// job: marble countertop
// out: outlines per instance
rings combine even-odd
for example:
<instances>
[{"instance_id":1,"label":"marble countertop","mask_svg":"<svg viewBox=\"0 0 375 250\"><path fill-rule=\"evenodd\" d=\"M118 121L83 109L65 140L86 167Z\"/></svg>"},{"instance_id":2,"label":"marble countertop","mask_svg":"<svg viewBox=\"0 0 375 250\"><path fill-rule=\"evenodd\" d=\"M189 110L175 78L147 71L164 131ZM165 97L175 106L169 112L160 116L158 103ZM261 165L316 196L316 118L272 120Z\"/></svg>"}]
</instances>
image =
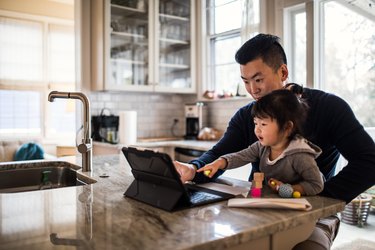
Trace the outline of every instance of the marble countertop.
<instances>
[{"instance_id":1,"label":"marble countertop","mask_svg":"<svg viewBox=\"0 0 375 250\"><path fill-rule=\"evenodd\" d=\"M228 208L226 201L175 212L167 212L124 197L123 194L133 180L128 164L123 155L93 157L93 172L81 173L97 180L96 184L81 186L28 192L0 194L0 211L1 215L0 234L0 249L51 249L66 246L83 249L220 249L234 247L240 244L303 224L335 213L344 209L345 203L333 199L322 197L311 197L307 198L314 208L309 211L300 211L269 209ZM80 159L72 157L68 161L80 163Z\"/></svg>"}]
</instances>

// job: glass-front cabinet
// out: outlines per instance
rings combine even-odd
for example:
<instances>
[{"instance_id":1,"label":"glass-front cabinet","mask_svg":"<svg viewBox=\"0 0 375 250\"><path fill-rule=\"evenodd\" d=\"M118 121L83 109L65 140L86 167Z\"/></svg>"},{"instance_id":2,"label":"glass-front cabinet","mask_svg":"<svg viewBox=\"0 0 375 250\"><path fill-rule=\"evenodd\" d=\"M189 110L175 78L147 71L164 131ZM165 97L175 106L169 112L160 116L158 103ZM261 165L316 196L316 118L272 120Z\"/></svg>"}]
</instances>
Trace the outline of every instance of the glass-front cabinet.
<instances>
[{"instance_id":1,"label":"glass-front cabinet","mask_svg":"<svg viewBox=\"0 0 375 250\"><path fill-rule=\"evenodd\" d=\"M167 88L178 89L186 89L191 88L192 82L191 73L192 44L191 33L191 3L188 1L178 0L180 1L160 0L159 5L158 21L157 48L158 70L156 75L157 83L157 88L163 89Z\"/></svg>"},{"instance_id":2,"label":"glass-front cabinet","mask_svg":"<svg viewBox=\"0 0 375 250\"><path fill-rule=\"evenodd\" d=\"M111 1L102 0L104 7L104 47L103 52L104 90L113 90L151 91L181 93L195 93L195 69L191 66L195 59L195 49L193 33L194 23L194 0L109 0Z\"/></svg>"}]
</instances>

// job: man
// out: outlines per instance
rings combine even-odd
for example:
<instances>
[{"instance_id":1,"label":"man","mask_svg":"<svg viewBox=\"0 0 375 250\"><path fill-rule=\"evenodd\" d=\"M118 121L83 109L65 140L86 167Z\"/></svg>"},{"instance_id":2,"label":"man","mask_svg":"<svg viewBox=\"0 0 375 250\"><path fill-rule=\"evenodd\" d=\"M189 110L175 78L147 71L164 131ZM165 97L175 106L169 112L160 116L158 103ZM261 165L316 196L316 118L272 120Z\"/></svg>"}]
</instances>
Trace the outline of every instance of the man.
<instances>
[{"instance_id":1,"label":"man","mask_svg":"<svg viewBox=\"0 0 375 250\"><path fill-rule=\"evenodd\" d=\"M337 96L318 90L303 88L302 97L306 100L309 106L309 110L304 130L304 136L322 149L322 153L316 160L320 170L326 178L324 188L320 195L331 197L349 202L361 193L375 184L375 147L374 142L357 120L348 104ZM241 77L247 90L256 101L273 90L284 88L288 78L288 71L286 55L276 36L264 34L259 34L245 43L237 52L235 57L240 66ZM257 140L254 131L254 123L251 117L252 102L238 110L232 118L224 135L217 144L198 159L192 161L188 164L175 161L175 166L183 181L208 182L209 178L200 173L195 173L197 169L215 160L222 155L238 151L246 148ZM296 246L294 249L329 249L336 235L339 223L338 217L330 217L319 220L313 233L308 240ZM334 177L335 167L341 153L348 161L348 165ZM253 173L258 171L258 163L254 163L249 179L252 180ZM222 172L218 173L213 177L218 177Z\"/></svg>"}]
</instances>

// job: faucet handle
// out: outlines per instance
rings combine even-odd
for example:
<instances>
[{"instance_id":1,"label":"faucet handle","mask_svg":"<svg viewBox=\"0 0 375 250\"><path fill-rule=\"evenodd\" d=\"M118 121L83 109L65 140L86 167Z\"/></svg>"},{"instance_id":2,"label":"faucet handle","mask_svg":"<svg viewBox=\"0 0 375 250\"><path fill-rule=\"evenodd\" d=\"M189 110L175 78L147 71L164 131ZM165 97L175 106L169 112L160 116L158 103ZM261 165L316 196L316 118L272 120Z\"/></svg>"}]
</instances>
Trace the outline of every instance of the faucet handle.
<instances>
[{"instance_id":1,"label":"faucet handle","mask_svg":"<svg viewBox=\"0 0 375 250\"><path fill-rule=\"evenodd\" d=\"M90 149L91 151L92 145L91 143L83 143L79 145L78 146L78 151L81 153L85 153L89 151Z\"/></svg>"}]
</instances>

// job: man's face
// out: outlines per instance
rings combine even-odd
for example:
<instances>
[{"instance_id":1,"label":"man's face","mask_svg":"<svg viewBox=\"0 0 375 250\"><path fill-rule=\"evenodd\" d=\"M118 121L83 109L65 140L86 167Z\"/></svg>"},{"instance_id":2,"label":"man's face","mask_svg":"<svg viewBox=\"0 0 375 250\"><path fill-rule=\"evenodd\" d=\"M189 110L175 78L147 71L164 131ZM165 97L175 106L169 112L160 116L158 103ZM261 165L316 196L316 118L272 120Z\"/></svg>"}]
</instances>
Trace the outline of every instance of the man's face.
<instances>
[{"instance_id":1,"label":"man's face","mask_svg":"<svg viewBox=\"0 0 375 250\"><path fill-rule=\"evenodd\" d=\"M249 62L245 65L240 65L241 77L245 83L245 87L248 93L256 100L260 98L274 90L278 89L283 88L284 84L288 77L288 70L286 64L281 65L277 72L274 72L274 70L263 62L260 58Z\"/></svg>"}]
</instances>

